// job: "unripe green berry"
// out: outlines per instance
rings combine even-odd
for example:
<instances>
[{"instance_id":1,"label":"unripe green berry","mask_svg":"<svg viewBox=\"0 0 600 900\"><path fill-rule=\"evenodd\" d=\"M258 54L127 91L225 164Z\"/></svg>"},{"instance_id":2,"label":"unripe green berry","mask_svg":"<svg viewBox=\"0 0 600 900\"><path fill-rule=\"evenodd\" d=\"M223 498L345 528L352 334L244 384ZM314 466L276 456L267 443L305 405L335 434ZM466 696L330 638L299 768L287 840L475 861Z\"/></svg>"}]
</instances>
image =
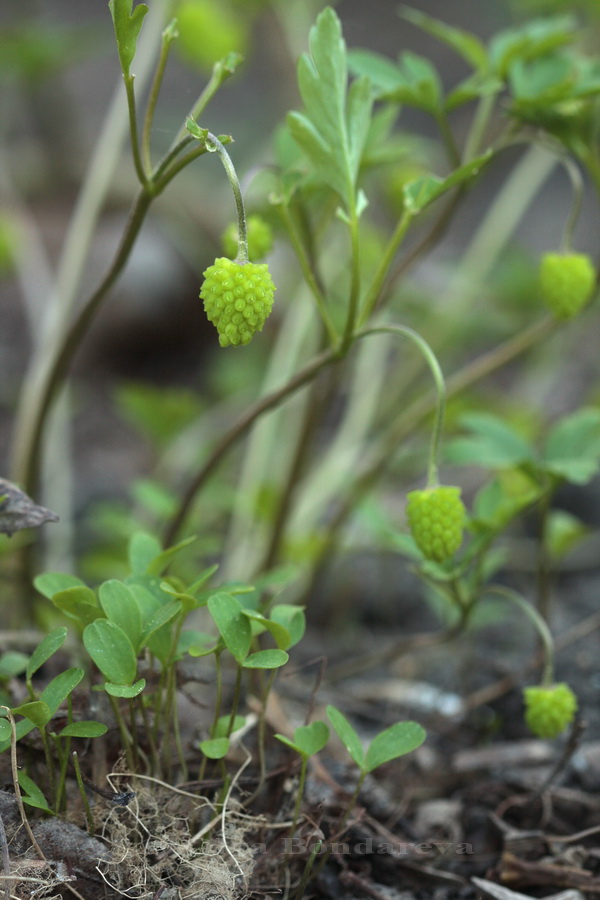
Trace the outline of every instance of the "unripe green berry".
<instances>
[{"instance_id":1,"label":"unripe green berry","mask_svg":"<svg viewBox=\"0 0 600 900\"><path fill-rule=\"evenodd\" d=\"M540 288L545 304L557 319L567 320L577 315L592 297L596 284L596 271L590 259L586 254L572 253L565 254L557 253L547 253L542 258L539 271Z\"/></svg>"},{"instance_id":2,"label":"unripe green berry","mask_svg":"<svg viewBox=\"0 0 600 900\"><path fill-rule=\"evenodd\" d=\"M525 721L532 733L541 738L553 738L560 734L572 720L578 707L577 697L566 683L559 683L548 687L538 686L532 686L524 689L525 710Z\"/></svg>"},{"instance_id":3,"label":"unripe green berry","mask_svg":"<svg viewBox=\"0 0 600 900\"><path fill-rule=\"evenodd\" d=\"M266 264L242 263L225 258L219 258L203 273L205 278L200 293L208 319L216 326L219 336L219 342L222 347L248 344L256 330L260 332L272 308L275 288Z\"/></svg>"},{"instance_id":4,"label":"unripe green berry","mask_svg":"<svg viewBox=\"0 0 600 900\"><path fill-rule=\"evenodd\" d=\"M271 226L259 215L250 215L247 220L248 255L253 261L262 259L271 251L273 244L273 236ZM238 228L236 223L231 223L224 232L221 239L224 254L233 259L238 254Z\"/></svg>"},{"instance_id":5,"label":"unripe green berry","mask_svg":"<svg viewBox=\"0 0 600 900\"><path fill-rule=\"evenodd\" d=\"M417 545L426 558L439 562L449 559L459 548L462 542L466 515L466 510L460 498L460 487L439 486L410 492L407 497L406 513L410 530Z\"/></svg>"}]
</instances>

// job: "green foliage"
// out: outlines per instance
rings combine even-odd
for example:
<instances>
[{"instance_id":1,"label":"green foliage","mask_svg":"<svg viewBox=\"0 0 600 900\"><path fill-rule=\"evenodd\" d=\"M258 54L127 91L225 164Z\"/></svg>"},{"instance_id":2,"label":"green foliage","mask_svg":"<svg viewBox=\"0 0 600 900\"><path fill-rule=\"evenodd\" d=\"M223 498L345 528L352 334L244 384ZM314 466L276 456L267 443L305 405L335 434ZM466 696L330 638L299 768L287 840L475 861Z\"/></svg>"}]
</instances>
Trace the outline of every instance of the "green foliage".
<instances>
[{"instance_id":1,"label":"green foliage","mask_svg":"<svg viewBox=\"0 0 600 900\"><path fill-rule=\"evenodd\" d=\"M329 739L329 730L326 724L319 721L315 721L308 725L295 728L293 741L279 733L274 736L295 751L305 759L321 751L325 746Z\"/></svg>"},{"instance_id":2,"label":"green foliage","mask_svg":"<svg viewBox=\"0 0 600 900\"><path fill-rule=\"evenodd\" d=\"M130 67L136 52L137 42L144 18L148 11L148 7L141 3L132 8L132 0L109 0L108 4L113 21L119 58L124 75L128 77L130 73Z\"/></svg>"},{"instance_id":3,"label":"green foliage","mask_svg":"<svg viewBox=\"0 0 600 900\"><path fill-rule=\"evenodd\" d=\"M396 723L378 734L372 741L365 752L359 736L342 713L330 704L327 708L327 715L336 733L344 745L348 753L363 775L373 771L385 763L409 753L421 746L426 737L425 731L418 723L409 721Z\"/></svg>"},{"instance_id":4,"label":"green foliage","mask_svg":"<svg viewBox=\"0 0 600 900\"><path fill-rule=\"evenodd\" d=\"M356 79L347 91L347 54L339 20L334 11L328 7L319 16L309 36L310 54L303 54L298 65L298 84L305 107L305 113L292 112L288 116L288 127L292 136L309 159L319 177L337 193L349 213L355 210L357 202L356 192L358 175L371 115L371 89L369 80L363 77Z\"/></svg>"}]
</instances>

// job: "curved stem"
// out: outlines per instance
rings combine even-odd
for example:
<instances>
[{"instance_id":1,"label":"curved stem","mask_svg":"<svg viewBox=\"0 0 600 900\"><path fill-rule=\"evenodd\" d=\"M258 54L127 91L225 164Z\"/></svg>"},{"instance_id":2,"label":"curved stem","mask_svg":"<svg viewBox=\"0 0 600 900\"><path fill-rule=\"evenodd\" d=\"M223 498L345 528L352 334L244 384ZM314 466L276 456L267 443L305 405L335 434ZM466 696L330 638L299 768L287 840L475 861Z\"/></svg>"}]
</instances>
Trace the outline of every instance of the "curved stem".
<instances>
[{"instance_id":1,"label":"curved stem","mask_svg":"<svg viewBox=\"0 0 600 900\"><path fill-rule=\"evenodd\" d=\"M46 420L54 398L74 355L98 308L124 268L153 198L145 188L141 188L132 207L127 226L112 264L104 279L87 301L77 311L69 326L53 339L49 339L53 350L44 360L31 379L26 382L21 403L21 417L17 424L17 431L14 439L12 468L14 480L21 484L28 493L35 492L39 466L42 436Z\"/></svg>"},{"instance_id":2,"label":"curved stem","mask_svg":"<svg viewBox=\"0 0 600 900\"><path fill-rule=\"evenodd\" d=\"M209 152L217 152L222 162L231 185L234 196L238 226L238 251L235 262L242 264L248 263L247 222L243 197L239 180L231 158L220 140L209 132L206 139L206 146Z\"/></svg>"},{"instance_id":3,"label":"curved stem","mask_svg":"<svg viewBox=\"0 0 600 900\"><path fill-rule=\"evenodd\" d=\"M442 371L436 356L429 345L422 336L407 326L395 325L390 325L371 329L361 333L357 338L380 333L401 334L409 339L418 347L429 367L434 379L436 393L435 414L428 459L427 480L427 487L436 487L438 483L438 462L446 404L446 387Z\"/></svg>"},{"instance_id":4,"label":"curved stem","mask_svg":"<svg viewBox=\"0 0 600 900\"><path fill-rule=\"evenodd\" d=\"M163 79L171 44L176 35L175 20L171 22L163 32L159 58L150 89L144 120L142 134L142 158L147 172L152 172L151 147L151 131L157 102Z\"/></svg>"},{"instance_id":5,"label":"curved stem","mask_svg":"<svg viewBox=\"0 0 600 900\"><path fill-rule=\"evenodd\" d=\"M547 624L539 613L524 597L514 590L497 585L486 586L482 595L493 594L513 602L529 619L536 629L541 639L544 657L544 665L541 682L541 686L548 687L554 682L554 642Z\"/></svg>"},{"instance_id":6,"label":"curved stem","mask_svg":"<svg viewBox=\"0 0 600 900\"><path fill-rule=\"evenodd\" d=\"M383 286L394 258L415 217L404 211L391 237L383 254L366 297L364 305L359 317L358 328L362 327L369 319L380 297Z\"/></svg>"},{"instance_id":7,"label":"curved stem","mask_svg":"<svg viewBox=\"0 0 600 900\"><path fill-rule=\"evenodd\" d=\"M351 278L350 295L348 307L348 312L342 342L342 352L348 349L352 341L356 325L360 292L360 255L359 222L355 208L351 212L351 219L349 224L351 240Z\"/></svg>"},{"instance_id":8,"label":"curved stem","mask_svg":"<svg viewBox=\"0 0 600 900\"><path fill-rule=\"evenodd\" d=\"M137 176L142 186L146 185L148 178L141 156L137 130L137 117L133 75L125 74L124 76L127 98L129 117L130 131L132 154Z\"/></svg>"}]
</instances>

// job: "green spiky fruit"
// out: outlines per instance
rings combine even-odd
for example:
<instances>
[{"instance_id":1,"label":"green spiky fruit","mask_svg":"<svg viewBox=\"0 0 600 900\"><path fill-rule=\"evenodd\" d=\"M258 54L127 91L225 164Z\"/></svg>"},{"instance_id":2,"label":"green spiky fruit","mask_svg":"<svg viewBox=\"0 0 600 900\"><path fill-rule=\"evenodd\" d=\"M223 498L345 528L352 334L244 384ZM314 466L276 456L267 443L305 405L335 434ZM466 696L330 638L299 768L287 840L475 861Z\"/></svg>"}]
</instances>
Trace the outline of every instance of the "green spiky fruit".
<instances>
[{"instance_id":1,"label":"green spiky fruit","mask_svg":"<svg viewBox=\"0 0 600 900\"><path fill-rule=\"evenodd\" d=\"M205 278L200 293L208 319L216 326L219 336L219 342L222 347L248 344L254 333L261 330L272 308L275 288L266 264L242 263L225 258L219 258L203 273Z\"/></svg>"},{"instance_id":2,"label":"green spiky fruit","mask_svg":"<svg viewBox=\"0 0 600 900\"><path fill-rule=\"evenodd\" d=\"M259 215L249 215L247 222L248 255L253 261L262 259L271 251L273 244L273 236L271 226ZM224 232L221 238L224 254L233 259L238 253L238 228L236 223L231 223Z\"/></svg>"},{"instance_id":3,"label":"green spiky fruit","mask_svg":"<svg viewBox=\"0 0 600 900\"><path fill-rule=\"evenodd\" d=\"M462 542L466 515L465 507L460 498L460 487L439 486L432 488L412 491L407 496L406 513L410 530L415 542L426 558L439 562L449 559L459 548Z\"/></svg>"},{"instance_id":4,"label":"green spiky fruit","mask_svg":"<svg viewBox=\"0 0 600 900\"><path fill-rule=\"evenodd\" d=\"M525 713L525 721L532 733L541 738L553 738L562 732L573 719L578 706L577 698L567 684L559 683L548 687L538 686L532 686L524 689Z\"/></svg>"},{"instance_id":5,"label":"green spiky fruit","mask_svg":"<svg viewBox=\"0 0 600 900\"><path fill-rule=\"evenodd\" d=\"M545 304L557 319L567 320L577 315L589 301L594 293L596 282L596 271L590 259L586 254L572 253L565 254L557 253L547 253L542 258L539 271L540 288Z\"/></svg>"}]
</instances>

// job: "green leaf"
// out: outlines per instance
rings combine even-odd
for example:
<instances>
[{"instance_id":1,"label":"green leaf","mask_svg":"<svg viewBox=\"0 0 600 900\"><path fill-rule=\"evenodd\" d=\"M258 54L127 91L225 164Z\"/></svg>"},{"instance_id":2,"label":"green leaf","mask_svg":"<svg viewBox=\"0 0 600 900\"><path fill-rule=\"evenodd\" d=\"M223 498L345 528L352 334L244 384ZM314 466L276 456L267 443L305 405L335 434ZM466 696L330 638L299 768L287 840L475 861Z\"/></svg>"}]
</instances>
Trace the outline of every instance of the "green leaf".
<instances>
[{"instance_id":1,"label":"green leaf","mask_svg":"<svg viewBox=\"0 0 600 900\"><path fill-rule=\"evenodd\" d=\"M482 168L491 158L493 154L490 150L453 171L449 176L443 178L433 175L420 176L406 183L403 188L403 195L405 210L413 216L417 215L431 203L450 190L466 183L478 175Z\"/></svg>"},{"instance_id":2,"label":"green leaf","mask_svg":"<svg viewBox=\"0 0 600 900\"><path fill-rule=\"evenodd\" d=\"M476 70L485 70L488 64L488 60L486 48L478 38L469 32L451 26L412 7L404 6L400 12L401 16L411 23L447 44Z\"/></svg>"},{"instance_id":3,"label":"green leaf","mask_svg":"<svg viewBox=\"0 0 600 900\"><path fill-rule=\"evenodd\" d=\"M140 648L140 643L142 632L142 621L141 614L134 595L128 586L117 580L113 579L105 582L99 587L99 600L108 620L119 626L128 637L137 652Z\"/></svg>"},{"instance_id":4,"label":"green leaf","mask_svg":"<svg viewBox=\"0 0 600 900\"><path fill-rule=\"evenodd\" d=\"M52 597L52 602L54 606L70 618L85 626L101 616L102 612L97 602L95 592L83 584L82 586L75 586L56 592Z\"/></svg>"},{"instance_id":5,"label":"green leaf","mask_svg":"<svg viewBox=\"0 0 600 900\"><path fill-rule=\"evenodd\" d=\"M469 464L492 468L511 468L527 462L535 462L535 451L524 438L504 421L490 414L480 413L469 413L461 417L460 423L472 433L468 436L451 440L446 444L445 457L447 461L460 464Z\"/></svg>"},{"instance_id":6,"label":"green leaf","mask_svg":"<svg viewBox=\"0 0 600 900\"><path fill-rule=\"evenodd\" d=\"M548 436L543 452L543 460L548 471L575 484L587 484L600 468L600 410L585 407L565 417L556 424Z\"/></svg>"},{"instance_id":7,"label":"green leaf","mask_svg":"<svg viewBox=\"0 0 600 900\"><path fill-rule=\"evenodd\" d=\"M168 445L201 414L202 405L196 392L188 388L157 386L142 383L128 382L118 387L116 393L116 402L122 416L151 441L153 445L161 449ZM205 128L204 139L209 132Z\"/></svg>"},{"instance_id":8,"label":"green leaf","mask_svg":"<svg viewBox=\"0 0 600 900\"><path fill-rule=\"evenodd\" d=\"M491 41L489 47L490 60L493 68L501 78L505 78L511 66L517 59L529 61L547 54L551 51L572 41L575 33L576 23L575 17L568 15L527 21L524 25L498 32Z\"/></svg>"},{"instance_id":9,"label":"green leaf","mask_svg":"<svg viewBox=\"0 0 600 900\"><path fill-rule=\"evenodd\" d=\"M269 649L258 651L246 657L242 663L244 668L257 669L276 669L286 664L289 659L288 655L285 651L278 649Z\"/></svg>"},{"instance_id":10,"label":"green leaf","mask_svg":"<svg viewBox=\"0 0 600 900\"><path fill-rule=\"evenodd\" d=\"M242 664L250 649L251 637L251 629L249 620L243 615L241 603L229 593L220 592L211 596L208 601L208 609L226 646L238 663Z\"/></svg>"},{"instance_id":11,"label":"green leaf","mask_svg":"<svg viewBox=\"0 0 600 900\"><path fill-rule=\"evenodd\" d=\"M0 742L10 742L11 738L11 727L9 721L5 718L0 718Z\"/></svg>"},{"instance_id":12,"label":"green leaf","mask_svg":"<svg viewBox=\"0 0 600 900\"><path fill-rule=\"evenodd\" d=\"M208 655L214 651L218 644L214 635L192 630L185 630L180 636L177 650L178 654L187 653L194 658L202 656Z\"/></svg>"},{"instance_id":13,"label":"green leaf","mask_svg":"<svg viewBox=\"0 0 600 900\"><path fill-rule=\"evenodd\" d=\"M555 560L559 560L564 556L587 534L588 530L581 520L563 510L550 510L545 531L545 544L550 557Z\"/></svg>"},{"instance_id":14,"label":"green leaf","mask_svg":"<svg viewBox=\"0 0 600 900\"><path fill-rule=\"evenodd\" d=\"M36 700L11 708L12 715L22 715L36 727L43 728L52 717L52 712L47 703L40 700Z\"/></svg>"},{"instance_id":15,"label":"green leaf","mask_svg":"<svg viewBox=\"0 0 600 900\"><path fill-rule=\"evenodd\" d=\"M131 684L136 676L137 668L137 661L135 652L130 640L120 627L110 621L99 619L86 627L83 633L83 639L84 645L91 658L107 680L116 684Z\"/></svg>"},{"instance_id":16,"label":"green leaf","mask_svg":"<svg viewBox=\"0 0 600 900\"><path fill-rule=\"evenodd\" d=\"M177 616L181 610L182 606L181 601L171 601L158 609L144 625L143 633L139 643L141 647L145 646L152 638L155 634Z\"/></svg>"},{"instance_id":17,"label":"green leaf","mask_svg":"<svg viewBox=\"0 0 600 900\"><path fill-rule=\"evenodd\" d=\"M284 626L290 635L290 644L285 649L295 646L302 638L304 634L306 625L306 621L303 607L287 604L274 605L270 612L270 618L274 621Z\"/></svg>"},{"instance_id":18,"label":"green leaf","mask_svg":"<svg viewBox=\"0 0 600 900\"><path fill-rule=\"evenodd\" d=\"M229 749L229 739L225 737L219 737L221 738L208 739L200 742L199 747L203 754L210 759L221 759L225 757Z\"/></svg>"},{"instance_id":19,"label":"green leaf","mask_svg":"<svg viewBox=\"0 0 600 900\"><path fill-rule=\"evenodd\" d=\"M294 733L294 740L292 741L280 734L276 734L275 737L292 748L304 758L307 758L319 752L323 749L329 739L329 730L326 724L319 721L315 721L309 725L298 727Z\"/></svg>"},{"instance_id":20,"label":"green leaf","mask_svg":"<svg viewBox=\"0 0 600 900\"><path fill-rule=\"evenodd\" d=\"M80 721L69 724L57 735L61 737L93 738L101 736L109 730L105 724L92 720L80 720Z\"/></svg>"},{"instance_id":21,"label":"green leaf","mask_svg":"<svg viewBox=\"0 0 600 900\"><path fill-rule=\"evenodd\" d=\"M61 648L65 641L67 636L67 627L59 627L48 634L40 643L34 651L29 660L26 670L26 677L29 682L36 671L37 671Z\"/></svg>"},{"instance_id":22,"label":"green leaf","mask_svg":"<svg viewBox=\"0 0 600 900\"><path fill-rule=\"evenodd\" d=\"M63 573L45 573L34 577L34 585L39 592L48 599L52 599L53 595L58 592L69 588L78 586L85 587L85 583L80 579L72 575Z\"/></svg>"},{"instance_id":23,"label":"green leaf","mask_svg":"<svg viewBox=\"0 0 600 900\"><path fill-rule=\"evenodd\" d=\"M246 717L239 715L234 716L234 720L230 729L231 715L224 715L218 719L215 731L215 737L218 738L226 737L230 734L242 728L246 723Z\"/></svg>"},{"instance_id":24,"label":"green leaf","mask_svg":"<svg viewBox=\"0 0 600 900\"><path fill-rule=\"evenodd\" d=\"M352 759L362 772L367 771L365 753L361 740L356 732L342 713L334 707L328 704L327 709L327 715L333 727Z\"/></svg>"},{"instance_id":25,"label":"green leaf","mask_svg":"<svg viewBox=\"0 0 600 900\"><path fill-rule=\"evenodd\" d=\"M175 545L161 552L153 559L148 568L148 573L152 575L161 575L171 561L180 551L194 542L198 538L194 535L182 540Z\"/></svg>"},{"instance_id":26,"label":"green leaf","mask_svg":"<svg viewBox=\"0 0 600 900\"><path fill-rule=\"evenodd\" d=\"M130 539L128 555L129 557L129 563L132 574L146 574L153 560L163 551L161 545L157 538L152 535L142 532L136 532Z\"/></svg>"},{"instance_id":27,"label":"green leaf","mask_svg":"<svg viewBox=\"0 0 600 900\"><path fill-rule=\"evenodd\" d=\"M258 630L252 629L255 634L261 633L266 630L271 634L275 641L278 648L284 650L289 648L291 644L291 637L287 628L281 624L267 618L260 613L253 610L244 609L243 613L250 621L258 626Z\"/></svg>"},{"instance_id":28,"label":"green leaf","mask_svg":"<svg viewBox=\"0 0 600 900\"><path fill-rule=\"evenodd\" d=\"M144 4L139 4L132 11L132 0L109 0L109 7L113 20L118 52L122 70L125 76L129 76L129 72L136 50L137 41L144 17L148 11L148 7Z\"/></svg>"},{"instance_id":29,"label":"green leaf","mask_svg":"<svg viewBox=\"0 0 600 900\"><path fill-rule=\"evenodd\" d=\"M48 683L40 695L40 699L46 703L53 714L57 711L62 702L70 695L76 686L80 683L84 676L84 669L77 667L72 667L59 674Z\"/></svg>"},{"instance_id":30,"label":"green leaf","mask_svg":"<svg viewBox=\"0 0 600 900\"><path fill-rule=\"evenodd\" d=\"M146 685L146 680L143 678L137 681L133 684L122 684L104 683L104 689L109 695L120 698L126 698L131 699L139 695L144 689Z\"/></svg>"},{"instance_id":31,"label":"green leaf","mask_svg":"<svg viewBox=\"0 0 600 900\"><path fill-rule=\"evenodd\" d=\"M350 212L354 209L357 177L368 130L372 104L370 86L367 78L360 78L352 85L347 96L347 55L340 22L333 9L327 7L320 14L310 32L309 41L310 54L302 54L298 64L298 84L305 107L305 113L291 112L288 117L288 128L293 138L309 158L320 178L338 194Z\"/></svg>"},{"instance_id":32,"label":"green leaf","mask_svg":"<svg viewBox=\"0 0 600 900\"><path fill-rule=\"evenodd\" d=\"M29 658L26 654L16 651L8 651L0 657L0 680L15 677L25 672L29 663Z\"/></svg>"},{"instance_id":33,"label":"green leaf","mask_svg":"<svg viewBox=\"0 0 600 900\"><path fill-rule=\"evenodd\" d=\"M370 772L385 763L411 752L420 746L426 738L426 732L417 722L407 721L394 724L377 735L373 740L367 750L366 757L366 769Z\"/></svg>"},{"instance_id":34,"label":"green leaf","mask_svg":"<svg viewBox=\"0 0 600 900\"><path fill-rule=\"evenodd\" d=\"M18 783L22 790L28 796L23 796L23 801L33 807L41 809L49 813L52 812L42 791L28 775L21 769L18 773Z\"/></svg>"}]
</instances>

